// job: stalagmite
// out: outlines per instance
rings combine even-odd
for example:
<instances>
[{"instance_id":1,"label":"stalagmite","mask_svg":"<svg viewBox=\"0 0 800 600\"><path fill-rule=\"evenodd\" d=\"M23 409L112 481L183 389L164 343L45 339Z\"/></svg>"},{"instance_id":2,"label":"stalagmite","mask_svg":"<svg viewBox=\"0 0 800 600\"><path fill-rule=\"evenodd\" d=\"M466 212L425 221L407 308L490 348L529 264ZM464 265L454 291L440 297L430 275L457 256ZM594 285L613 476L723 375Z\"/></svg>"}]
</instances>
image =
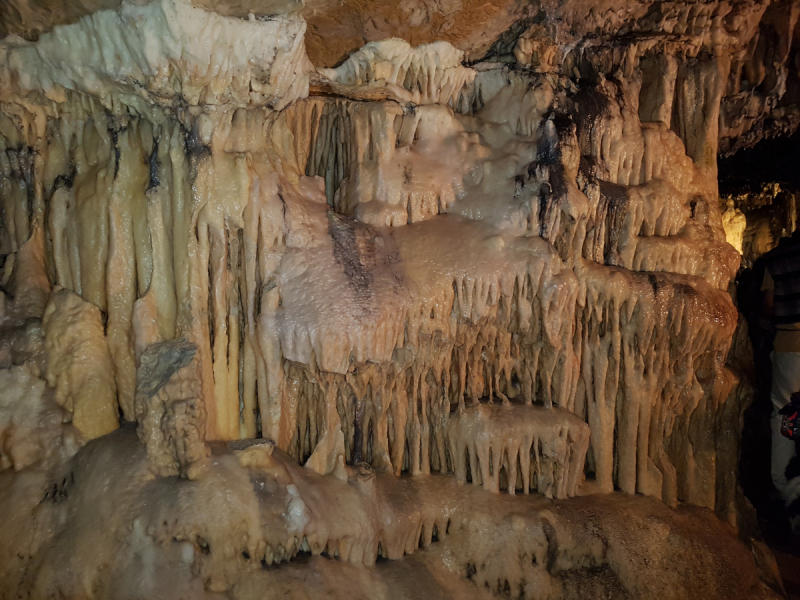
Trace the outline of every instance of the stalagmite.
<instances>
[{"instance_id":1,"label":"stalagmite","mask_svg":"<svg viewBox=\"0 0 800 600\"><path fill-rule=\"evenodd\" d=\"M21 0L0 8L0 509L0 597L257 597L342 595L343 589L374 598L395 597L389 582L425 575L431 597L573 598L616 593L621 597L773 597L758 575L752 552L718 521L747 522L734 471L739 449L739 421L751 393L739 361L743 336L730 287L756 238L755 223L718 199L716 156L794 122L792 105L777 105L798 83L780 3L545 2L534 10L525 3L308 1L106 0L43 11ZM700 565L686 581L674 579L680 561ZM758 45L771 28L781 32L781 48Z\"/></svg>"},{"instance_id":2,"label":"stalagmite","mask_svg":"<svg viewBox=\"0 0 800 600\"><path fill-rule=\"evenodd\" d=\"M741 254L743 254L743 240L747 225L747 220L744 214L741 210L736 209L732 201L729 201L726 206L726 210L722 213L723 225L727 241Z\"/></svg>"},{"instance_id":3,"label":"stalagmite","mask_svg":"<svg viewBox=\"0 0 800 600\"><path fill-rule=\"evenodd\" d=\"M48 302L42 319L47 357L46 381L55 389L55 400L71 413L74 426L87 439L96 438L117 428L116 390L112 362L104 334L99 309L66 289L55 289Z\"/></svg>"},{"instance_id":4,"label":"stalagmite","mask_svg":"<svg viewBox=\"0 0 800 600\"><path fill-rule=\"evenodd\" d=\"M147 449L148 456L158 474L163 476L178 475L187 476L208 454L205 444L205 412L199 388L197 361L193 361L196 351L194 345L184 342L161 342L149 346L140 357L140 364L137 374L136 415L139 422L138 434Z\"/></svg>"}]
</instances>

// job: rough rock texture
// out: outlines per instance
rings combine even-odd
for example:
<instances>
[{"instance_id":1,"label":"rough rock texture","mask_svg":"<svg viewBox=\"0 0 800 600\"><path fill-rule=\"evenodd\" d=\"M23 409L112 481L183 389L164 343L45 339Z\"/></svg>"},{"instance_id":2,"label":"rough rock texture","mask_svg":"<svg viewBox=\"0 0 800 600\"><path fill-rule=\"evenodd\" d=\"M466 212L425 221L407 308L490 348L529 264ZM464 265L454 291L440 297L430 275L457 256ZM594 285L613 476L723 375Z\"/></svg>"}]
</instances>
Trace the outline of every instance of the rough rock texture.
<instances>
[{"instance_id":1,"label":"rough rock texture","mask_svg":"<svg viewBox=\"0 0 800 600\"><path fill-rule=\"evenodd\" d=\"M138 434L147 450L148 456L156 471L160 476L188 475L191 466L206 457L208 453L205 444L205 410L200 390L197 361L193 361L196 351L195 345L185 342L171 341L150 345L139 358L135 412L139 423Z\"/></svg>"},{"instance_id":2,"label":"rough rock texture","mask_svg":"<svg viewBox=\"0 0 800 600\"><path fill-rule=\"evenodd\" d=\"M71 413L74 426L87 439L93 439L116 429L118 425L115 381L113 365L104 334L100 313L97 307L83 300L77 295L65 289L56 289L50 297L42 319L47 359L46 379L48 384L54 388L56 401Z\"/></svg>"},{"instance_id":3,"label":"rough rock texture","mask_svg":"<svg viewBox=\"0 0 800 600\"><path fill-rule=\"evenodd\" d=\"M88 444L52 481L43 472L29 472L12 479L0 472L0 497L7 508L0 516L3 532L11 532L32 513L37 526L15 536L17 547L0 546L4 566L0 588L35 597L196 598L294 598L363 594L378 598L485 598L509 593L518 598L681 598L777 598L759 579L754 557L728 526L703 509L670 510L660 502L640 496L601 495L556 502L537 496L492 495L477 487L462 487L452 477L399 478L365 469L350 469L348 480L315 475L269 444L249 445L250 455L217 445L204 477L195 481L172 478L152 478L147 454L130 427ZM102 491L104 502L96 506L86 500ZM49 484L57 492L42 499L40 490ZM379 556L397 560L375 562Z\"/></svg>"},{"instance_id":4,"label":"rough rock texture","mask_svg":"<svg viewBox=\"0 0 800 600\"><path fill-rule=\"evenodd\" d=\"M623 598L701 590L703 598L762 594L751 554L717 519L740 525L743 502L734 477L742 412L751 395L742 377L739 317L728 290L740 264L741 218L719 209L716 157L778 130L778 116L791 123L793 2L546 2L538 6L513 2L294 2L154 0L43 9L41 2L14 0L2 9L8 35L0 41L0 363L40 373L86 439L116 429L118 414L137 423L141 449L127 430L92 441L69 462L26 469L9 481L3 502L15 502L14 531L2 545L5 588L42 596L139 597L216 594L249 597L266 578L289 582L300 567L259 570L303 551L372 566L379 555L396 560L444 535L456 513L463 536L417 563L444 596L489 590L526 597L572 598L591 589ZM392 596L386 587L379 567L357 578L365 593ZM332 580L348 572L314 558L306 568ZM563 500L501 498L499 489L537 491ZM769 32L787 19L778 49L766 46ZM628 537L623 516L628 505L639 525ZM591 490L612 495L565 499ZM29 532L17 522L45 523Z\"/></svg>"},{"instance_id":5,"label":"rough rock texture","mask_svg":"<svg viewBox=\"0 0 800 600\"><path fill-rule=\"evenodd\" d=\"M71 457L78 450L80 438L76 431L61 425L68 420L63 410L53 401L51 390L47 390L45 382L32 374L27 366L17 366L0 370L0 470L12 468L17 472L38 463L45 468Z\"/></svg>"},{"instance_id":6,"label":"rough rock texture","mask_svg":"<svg viewBox=\"0 0 800 600\"><path fill-rule=\"evenodd\" d=\"M415 46L441 40L448 42L465 52L469 61L480 59L503 33L518 21L533 14L533 8L517 0L448 0L433 2L406 0L396 3L389 3L372 0L352 0L336 3L313 0L305 3L303 14L309 24L306 44L309 57L317 66L335 66L366 43L393 37L404 39Z\"/></svg>"},{"instance_id":7,"label":"rough rock texture","mask_svg":"<svg viewBox=\"0 0 800 600\"><path fill-rule=\"evenodd\" d=\"M589 427L584 422L567 411L529 406L515 406L507 403L499 406L482 404L448 420L447 430L450 446L450 456L454 457L456 477L459 482L466 482L468 472L474 484L482 483L485 489L497 491L503 486L512 495L519 486L526 495L531 488L548 497L564 498L575 495L582 480L585 457L589 442ZM505 481L500 481L501 472L504 467Z\"/></svg>"}]
</instances>

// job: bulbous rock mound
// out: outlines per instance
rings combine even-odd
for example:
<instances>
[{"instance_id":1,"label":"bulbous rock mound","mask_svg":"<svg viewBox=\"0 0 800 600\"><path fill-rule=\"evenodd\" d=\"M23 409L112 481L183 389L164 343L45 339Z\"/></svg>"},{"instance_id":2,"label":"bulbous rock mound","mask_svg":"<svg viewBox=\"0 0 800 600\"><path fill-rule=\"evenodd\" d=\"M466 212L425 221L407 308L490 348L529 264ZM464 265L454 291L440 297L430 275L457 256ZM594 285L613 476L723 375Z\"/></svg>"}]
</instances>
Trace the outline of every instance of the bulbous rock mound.
<instances>
[{"instance_id":1,"label":"bulbous rock mound","mask_svg":"<svg viewBox=\"0 0 800 600\"><path fill-rule=\"evenodd\" d=\"M71 3L13 0L0 4L0 532L0 598L489 598L776 598L782 592L773 557L761 542L737 480L741 417L752 397L746 362L747 335L728 290L740 264L742 219L719 208L716 157L797 127L798 74L792 38L797 12L793 2L576 2L312 0L83 0Z\"/></svg>"}]
</instances>

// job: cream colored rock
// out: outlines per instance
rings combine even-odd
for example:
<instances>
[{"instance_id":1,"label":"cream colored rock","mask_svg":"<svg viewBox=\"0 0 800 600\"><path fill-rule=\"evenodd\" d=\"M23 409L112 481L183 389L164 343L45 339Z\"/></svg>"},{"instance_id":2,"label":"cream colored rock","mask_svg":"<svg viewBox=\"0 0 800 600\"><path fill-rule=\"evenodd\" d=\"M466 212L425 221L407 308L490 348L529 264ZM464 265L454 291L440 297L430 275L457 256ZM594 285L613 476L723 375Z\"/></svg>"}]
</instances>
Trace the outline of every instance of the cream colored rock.
<instances>
[{"instance_id":1,"label":"cream colored rock","mask_svg":"<svg viewBox=\"0 0 800 600\"><path fill-rule=\"evenodd\" d=\"M746 217L742 211L735 208L733 201L728 201L726 211L722 213L723 225L727 241L741 254L743 254L743 239L745 231L747 227L747 221Z\"/></svg>"},{"instance_id":2,"label":"cream colored rock","mask_svg":"<svg viewBox=\"0 0 800 600\"><path fill-rule=\"evenodd\" d=\"M11 468L18 471L38 463L41 467L46 468L68 459L78 451L81 440L74 428L67 424L68 414L54 402L52 390L46 387L45 381L35 376L27 366L17 366L9 369L0 369L0 457L0 470Z\"/></svg>"},{"instance_id":3,"label":"cream colored rock","mask_svg":"<svg viewBox=\"0 0 800 600\"><path fill-rule=\"evenodd\" d=\"M320 74L335 82L348 86L361 87L377 83L405 90L408 94L399 93L400 97L415 104L427 104L458 105L461 95L468 90L476 75L475 71L461 65L465 54L446 42L435 42L414 48L403 39L389 39L369 43L353 54L341 65L333 69L321 69Z\"/></svg>"},{"instance_id":4,"label":"cream colored rock","mask_svg":"<svg viewBox=\"0 0 800 600\"><path fill-rule=\"evenodd\" d=\"M168 101L177 97L190 104L253 103L280 108L307 93L310 67L303 46L304 21L295 17L281 16L268 20L244 19L223 16L194 6L187 0L160 0L151 2L126 1L110 10L100 10L73 23L58 26L54 31L43 34L34 45L19 39L2 42L2 80L24 91L39 90L52 100L63 101L67 90L86 92L112 104L112 94L129 95L130 102L140 95L146 103ZM217 44L206 43L213 38Z\"/></svg>"},{"instance_id":5,"label":"cream colored rock","mask_svg":"<svg viewBox=\"0 0 800 600\"><path fill-rule=\"evenodd\" d=\"M55 498L34 510L43 532L32 540L10 519L16 553L0 544L0 586L33 596L188 597L278 594L273 584L316 574L346 579L307 595L362 588L366 597L392 596L380 574L405 567L441 582L452 597L482 596L485 587L524 598L574 598L588 595L762 596L749 551L693 507L705 507L736 524L738 422L750 394L728 358L739 317L728 291L742 257L727 240L715 179L719 139L760 125L730 122L724 98L742 93L743 72L762 91L744 90L750 111L777 100L791 81L784 70L766 77L763 60L786 64L783 50L755 53L765 3L545 2L537 7L492 0L305 3L311 29L283 3L235 0L213 7L205 0L124 0L58 24L28 42L9 37L0 42L0 216L2 365L39 364L77 426L91 437L116 426L116 407L139 425L105 437L47 473L33 470L0 489L0 506L19 506L24 524L47 488ZM36 358L37 317L50 284L55 284L42 324L48 364ZM468 454L471 480L488 488L542 492L522 499L464 486ZM288 564L299 552L325 553L335 561ZM399 560L353 576L345 562L373 566L379 556ZM679 579L681 560L699 565L693 582ZM575 498L582 480L607 497ZM763 25L789 32L771 10ZM320 59L315 71L305 59L304 42Z\"/></svg>"},{"instance_id":6,"label":"cream colored rock","mask_svg":"<svg viewBox=\"0 0 800 600\"><path fill-rule=\"evenodd\" d=\"M584 461L589 444L589 426L571 413L558 408L552 409L529 405L515 405L505 402L501 404L486 404L482 403L450 416L447 427L450 456L454 457L456 477L460 483L465 483L469 471L473 484L483 484L484 489L497 492L503 487L512 495L518 487L526 494L531 488L548 497L562 498L575 496L582 481Z\"/></svg>"},{"instance_id":7,"label":"cream colored rock","mask_svg":"<svg viewBox=\"0 0 800 600\"><path fill-rule=\"evenodd\" d=\"M72 415L72 423L85 439L89 440L107 434L118 427L118 409L113 365L104 334L100 311L94 306L68 290L55 288L49 299L43 317L43 326L47 356L46 380L49 385L55 388L55 400Z\"/></svg>"}]
</instances>

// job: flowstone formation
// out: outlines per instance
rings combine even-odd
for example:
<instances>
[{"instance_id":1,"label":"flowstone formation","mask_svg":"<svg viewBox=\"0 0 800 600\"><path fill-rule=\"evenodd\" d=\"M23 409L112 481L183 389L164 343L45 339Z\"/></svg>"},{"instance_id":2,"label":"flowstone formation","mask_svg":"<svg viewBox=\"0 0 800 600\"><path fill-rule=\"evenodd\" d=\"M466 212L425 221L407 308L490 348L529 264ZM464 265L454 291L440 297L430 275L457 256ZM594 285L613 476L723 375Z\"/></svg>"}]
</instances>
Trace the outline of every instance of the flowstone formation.
<instances>
[{"instance_id":1,"label":"flowstone formation","mask_svg":"<svg viewBox=\"0 0 800 600\"><path fill-rule=\"evenodd\" d=\"M744 335L728 288L741 263L718 202L716 155L771 132L761 118L796 78L786 52L762 48L768 28L798 14L791 2L549 3L476 2L327 3L110 0L44 10L22 1L5 5L0 50L0 371L0 524L0 589L5 597L151 598L363 596L385 598L514 596L519 598L774 597L770 556L742 525L745 504L736 482L740 420L751 395L731 346ZM741 99L747 71L751 120L731 125L729 107ZM370 24L352 16L374 10ZM396 588L397 577L421 582Z\"/></svg>"}]
</instances>

